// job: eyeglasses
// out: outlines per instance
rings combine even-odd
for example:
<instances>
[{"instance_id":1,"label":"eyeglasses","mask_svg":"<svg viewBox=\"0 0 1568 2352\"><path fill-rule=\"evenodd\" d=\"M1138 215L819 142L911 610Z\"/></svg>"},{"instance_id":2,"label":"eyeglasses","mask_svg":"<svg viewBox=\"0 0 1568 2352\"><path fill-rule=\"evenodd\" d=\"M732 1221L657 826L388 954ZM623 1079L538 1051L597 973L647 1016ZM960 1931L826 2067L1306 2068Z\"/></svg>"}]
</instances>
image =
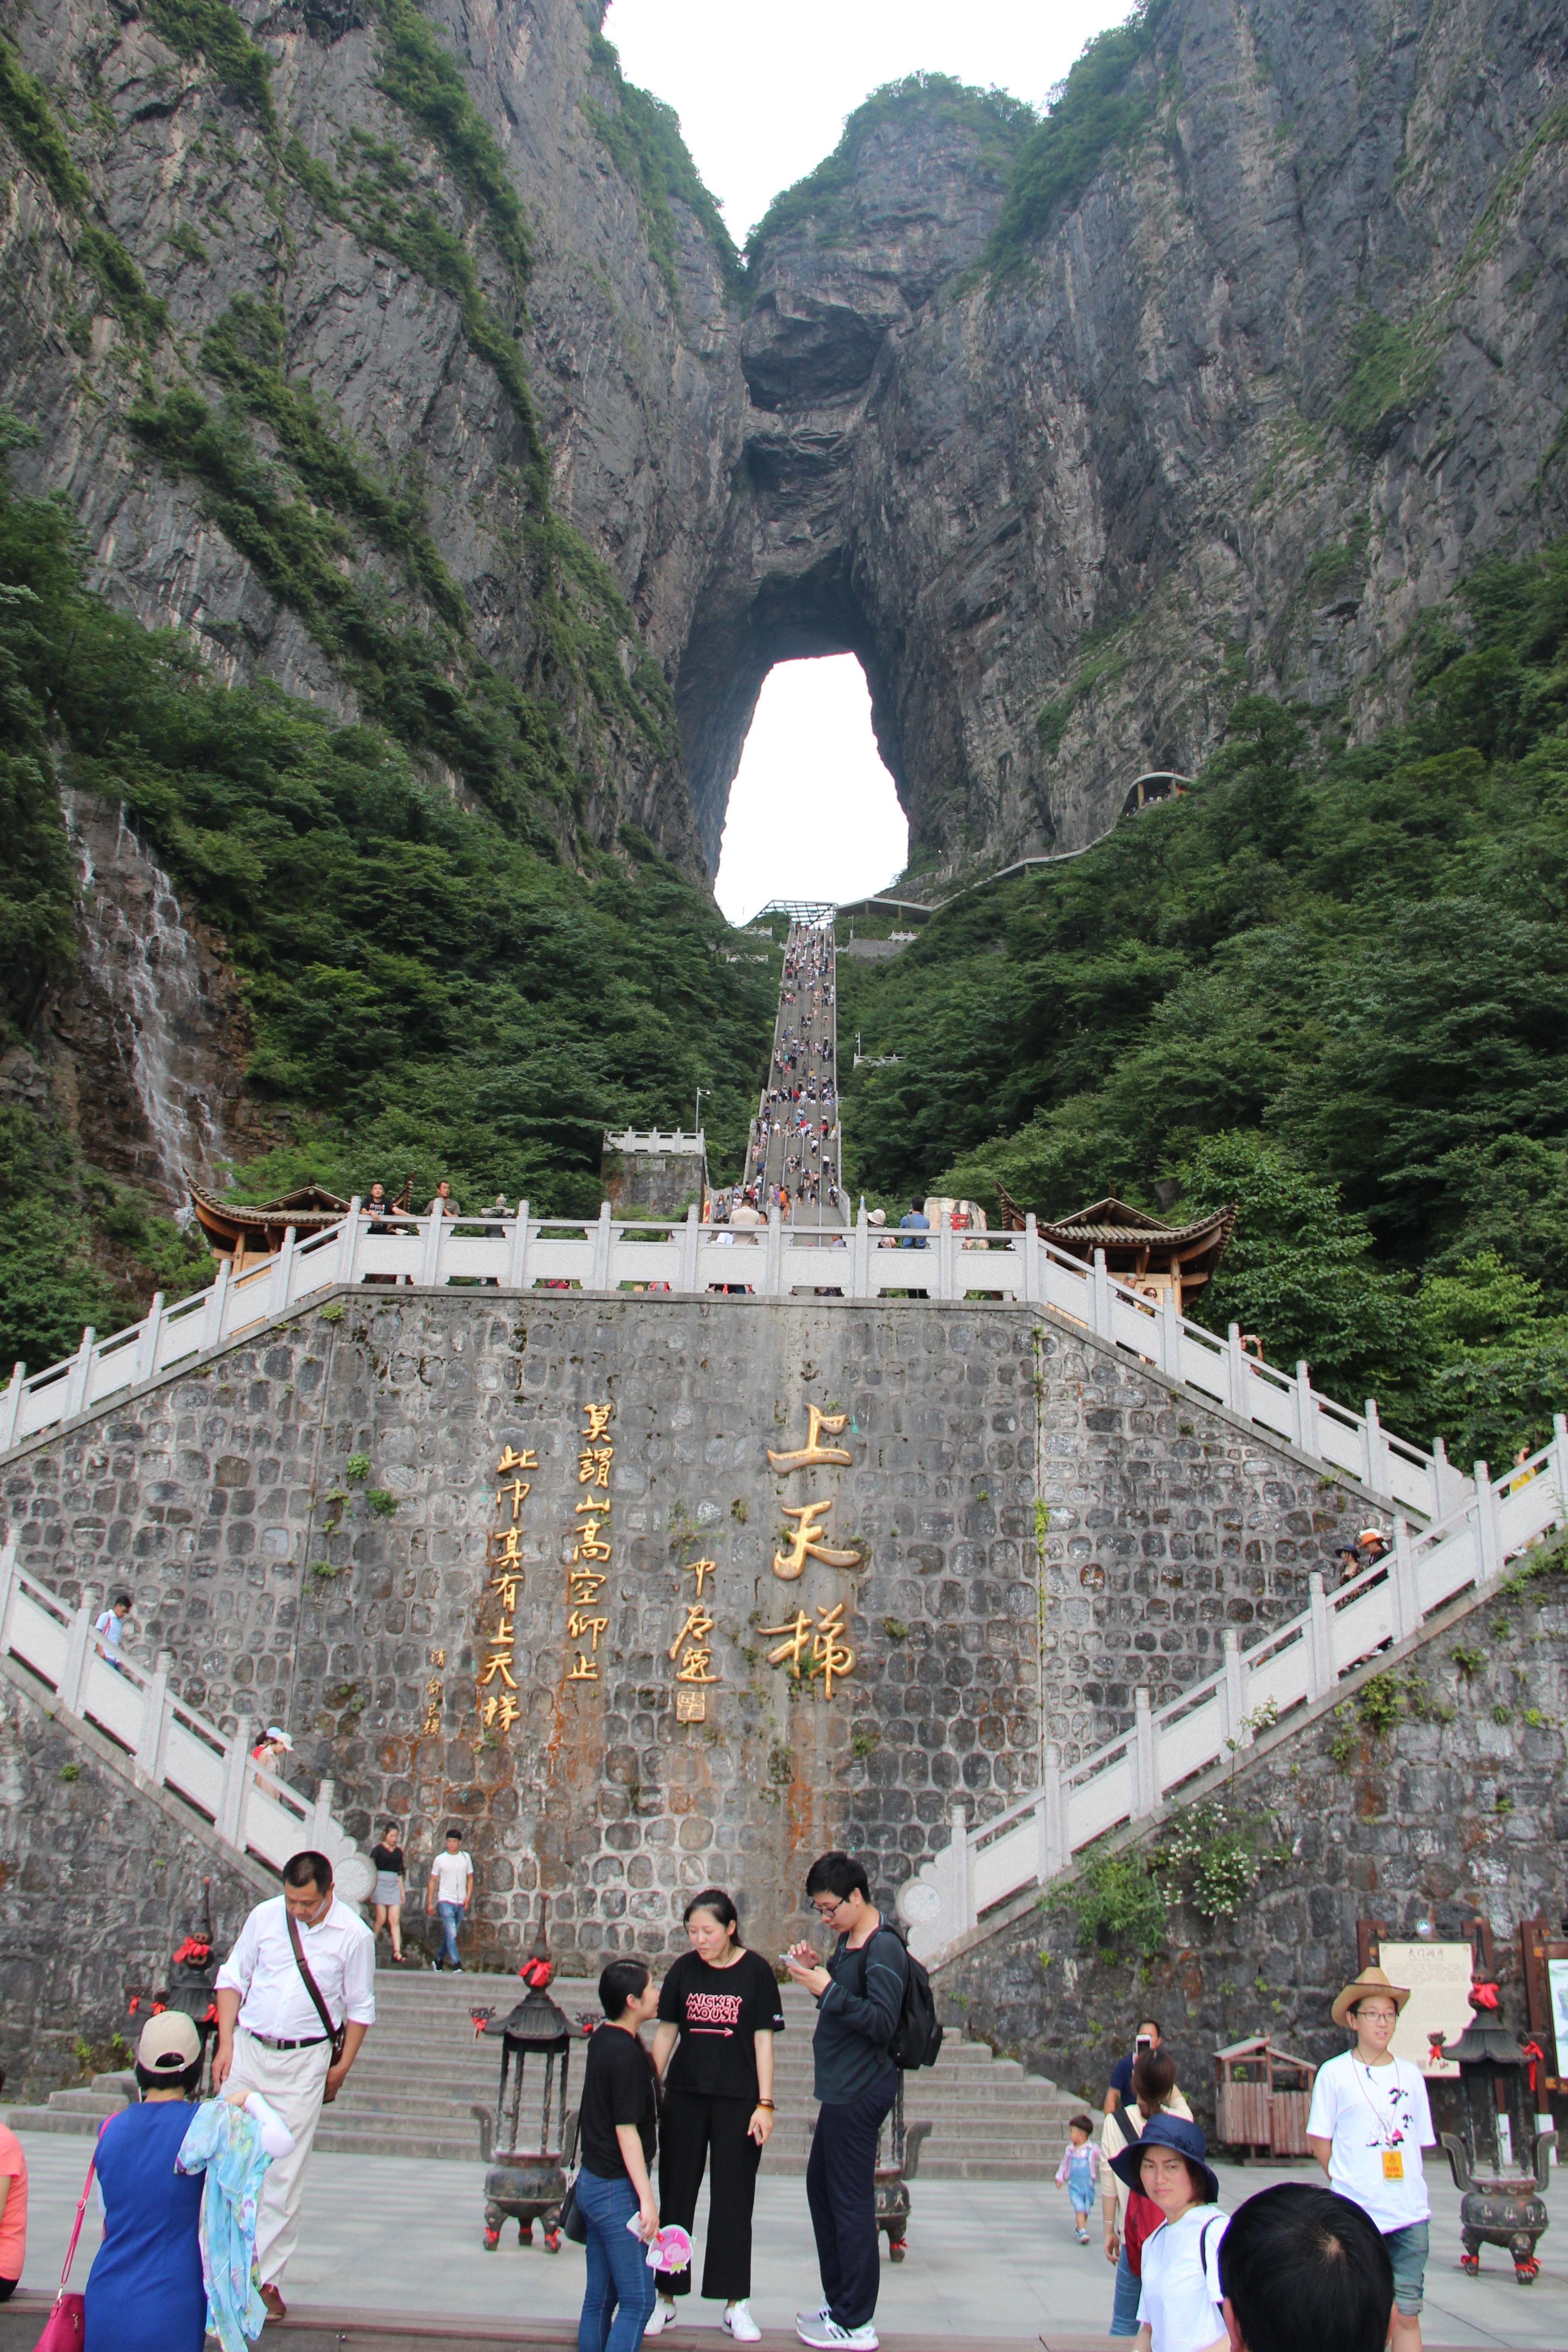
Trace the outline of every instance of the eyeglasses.
<instances>
[{"instance_id":1,"label":"eyeglasses","mask_svg":"<svg viewBox=\"0 0 1568 2352\"><path fill-rule=\"evenodd\" d=\"M832 1898L826 1905L814 1901L808 1907L814 1909L821 1919L826 1921L836 1914L849 1898Z\"/></svg>"}]
</instances>

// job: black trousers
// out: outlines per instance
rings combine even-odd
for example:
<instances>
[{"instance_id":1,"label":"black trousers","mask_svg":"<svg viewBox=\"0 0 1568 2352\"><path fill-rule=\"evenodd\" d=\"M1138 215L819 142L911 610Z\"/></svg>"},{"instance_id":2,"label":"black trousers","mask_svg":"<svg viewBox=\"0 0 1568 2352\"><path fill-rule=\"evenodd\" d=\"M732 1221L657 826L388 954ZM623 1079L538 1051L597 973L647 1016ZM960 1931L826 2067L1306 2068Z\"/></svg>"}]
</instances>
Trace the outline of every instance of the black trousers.
<instances>
[{"instance_id":1,"label":"black trousers","mask_svg":"<svg viewBox=\"0 0 1568 2352\"><path fill-rule=\"evenodd\" d=\"M661 2222L691 2230L705 2162L711 2152L709 2168L710 2201L701 2292L704 2296L741 2301L751 2294L752 2236L755 2186L762 2151L747 2131L755 2103L750 2099L703 2096L669 2089L663 2098L659 2126L659 2207ZM679 2272L658 2274L658 2290L665 2295L680 2295L691 2291L690 2266Z\"/></svg>"},{"instance_id":2,"label":"black trousers","mask_svg":"<svg viewBox=\"0 0 1568 2352\"><path fill-rule=\"evenodd\" d=\"M890 2066L886 2077L853 2101L820 2105L808 2161L806 2186L824 2292L833 2319L845 2328L858 2328L871 2322L879 2295L880 2258L876 2216L875 2180L876 2152L880 2128L893 2104L898 2076Z\"/></svg>"}]
</instances>

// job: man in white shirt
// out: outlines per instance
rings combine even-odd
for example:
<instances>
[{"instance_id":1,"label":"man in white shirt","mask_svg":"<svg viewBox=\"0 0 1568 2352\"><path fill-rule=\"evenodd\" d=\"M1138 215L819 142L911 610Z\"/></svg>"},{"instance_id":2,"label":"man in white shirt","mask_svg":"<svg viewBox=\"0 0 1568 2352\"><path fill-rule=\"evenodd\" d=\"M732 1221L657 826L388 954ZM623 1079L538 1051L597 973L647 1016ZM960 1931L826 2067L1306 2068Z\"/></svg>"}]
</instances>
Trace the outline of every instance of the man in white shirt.
<instances>
[{"instance_id":1,"label":"man in white shirt","mask_svg":"<svg viewBox=\"0 0 1568 2352\"><path fill-rule=\"evenodd\" d=\"M218 2035L213 2070L215 2092L231 2078L261 2092L294 2137L293 2153L275 2160L264 2178L258 2201L256 2258L262 2298L272 2317L286 2315L279 2281L297 2243L304 2173L323 2103L334 2099L374 2018L374 1945L371 1932L358 1914L335 1899L331 1862L316 1852L295 1854L283 1867L283 1894L253 1908L216 1979ZM334 2054L333 2038L342 2032L341 2054Z\"/></svg>"},{"instance_id":2,"label":"man in white shirt","mask_svg":"<svg viewBox=\"0 0 1568 2352\"><path fill-rule=\"evenodd\" d=\"M475 1880L471 1857L461 1846L461 1832L454 1825L446 1832L446 1851L434 1858L427 1887L426 1916L430 1916L438 1906L443 1927L443 1950L435 1964L439 1969L444 1964L461 1973L458 1937Z\"/></svg>"},{"instance_id":3,"label":"man in white shirt","mask_svg":"<svg viewBox=\"0 0 1568 2352\"><path fill-rule=\"evenodd\" d=\"M1393 2267L1394 2299L1392 2352L1421 2352L1420 2319L1429 2235L1429 2207L1421 2151L1436 2143L1425 2081L1414 2065L1395 2060L1388 2046L1409 1990L1393 1985L1380 1967L1371 1966L1340 1993L1331 2009L1332 2022L1355 2032L1355 2046L1321 2066L1315 2080L1307 2128L1309 2147L1326 2171L1332 2190L1362 2208L1379 2230Z\"/></svg>"}]
</instances>

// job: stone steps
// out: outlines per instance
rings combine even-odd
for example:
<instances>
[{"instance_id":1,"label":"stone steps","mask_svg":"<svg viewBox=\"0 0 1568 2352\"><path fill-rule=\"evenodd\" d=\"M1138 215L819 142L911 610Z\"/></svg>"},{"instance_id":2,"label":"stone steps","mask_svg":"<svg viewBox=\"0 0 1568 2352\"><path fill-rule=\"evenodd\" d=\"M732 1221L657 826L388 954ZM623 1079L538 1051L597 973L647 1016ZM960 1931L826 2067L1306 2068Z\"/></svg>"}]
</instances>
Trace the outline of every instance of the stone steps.
<instances>
[{"instance_id":1,"label":"stone steps","mask_svg":"<svg viewBox=\"0 0 1568 2352\"><path fill-rule=\"evenodd\" d=\"M479 2153L479 2127L469 2106L492 2110L499 2083L500 2046L475 2035L469 2011L485 2007L503 2015L521 1990L510 1978L382 1971L376 1980L377 2022L339 2101L323 2116L315 2145L344 2153L396 2152L474 2161ZM938 2066L905 2079L906 2119L933 2125L921 2158L921 2175L933 2179L1023 2180L1050 2179L1059 2160L1068 2116L1080 2103L949 2028ZM775 2093L781 2110L762 2166L768 2174L797 2175L804 2170L814 2117L810 2043L816 2011L811 1997L789 1986L783 1994L786 2031L775 2045ZM550 1990L571 2023L599 2012L594 1986L584 1980L563 1979ZM543 2086L531 2062L522 2113L537 2116ZM582 2051L574 2045L569 2098L574 2101L581 2081Z\"/></svg>"},{"instance_id":2,"label":"stone steps","mask_svg":"<svg viewBox=\"0 0 1568 2352\"><path fill-rule=\"evenodd\" d=\"M11 2106L5 2113L11 2129L57 2134L96 2134L103 2123L136 2099L135 2074L127 2071L95 2074L89 2087L73 2087L54 2092L44 2106Z\"/></svg>"}]
</instances>

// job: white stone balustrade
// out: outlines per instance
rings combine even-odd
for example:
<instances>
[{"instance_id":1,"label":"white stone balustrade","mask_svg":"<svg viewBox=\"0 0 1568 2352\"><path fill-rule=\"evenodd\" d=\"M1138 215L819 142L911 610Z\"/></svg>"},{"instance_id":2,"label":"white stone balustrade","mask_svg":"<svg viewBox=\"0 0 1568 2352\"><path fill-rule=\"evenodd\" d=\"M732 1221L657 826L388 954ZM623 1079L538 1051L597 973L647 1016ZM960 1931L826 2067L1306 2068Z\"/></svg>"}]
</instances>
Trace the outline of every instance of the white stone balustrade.
<instances>
[{"instance_id":1,"label":"white stone balustrade","mask_svg":"<svg viewBox=\"0 0 1568 2352\"><path fill-rule=\"evenodd\" d=\"M1258 1725L1269 1725L1332 1691L1339 1680L1391 1645L1416 1634L1426 1616L1470 1589L1481 1592L1496 1583L1505 1565L1552 1529L1568 1525L1568 1418L1557 1415L1552 1443L1497 1486L1478 1462L1473 1490L1459 1510L1415 1535L1400 1516L1391 1552L1329 1595L1321 1576L1310 1576L1309 1609L1243 1652L1236 1630L1226 1630L1221 1670L1156 1709L1146 1688L1137 1690L1131 1730L1066 1769L1055 1747L1045 1748L1042 1785L973 1830L961 1805L954 1807L951 1843L900 1889L897 1902L917 1954L931 1965L998 1904L1064 1869L1075 1854L1119 1825L1149 1817L1174 1792L1250 1742Z\"/></svg>"},{"instance_id":2,"label":"white stone balustrade","mask_svg":"<svg viewBox=\"0 0 1568 2352\"><path fill-rule=\"evenodd\" d=\"M378 1277L426 1286L495 1284L507 1292L550 1285L600 1294L649 1287L687 1295L733 1285L772 1300L824 1290L860 1302L917 1287L934 1299L991 1298L1053 1309L1424 1520L1440 1519L1466 1500L1470 1483L1447 1462L1440 1442L1428 1453L1385 1432L1372 1399L1359 1413L1316 1391L1303 1362L1288 1374L1244 1351L1237 1326L1223 1339L1110 1277L1100 1252L1090 1267L1039 1238L1032 1216L1023 1233L955 1232L943 1213L920 1251L904 1247L861 1215L847 1232L787 1224L773 1211L766 1226L751 1232L700 1223L695 1204L682 1220L616 1220L607 1202L594 1222L534 1217L524 1202L515 1216L395 1217L372 1222L356 1200L343 1221L299 1243L290 1228L280 1252L233 1276L223 1261L212 1286L168 1307L159 1295L142 1322L103 1340L89 1328L76 1355L30 1378L20 1364L0 1397L0 1453L340 1287Z\"/></svg>"},{"instance_id":3,"label":"white stone balustrade","mask_svg":"<svg viewBox=\"0 0 1568 2352\"><path fill-rule=\"evenodd\" d=\"M54 1692L58 1712L68 1722L89 1723L111 1743L115 1769L135 1781L168 1790L208 1821L226 1843L279 1870L292 1854L307 1848L328 1853L345 1894L357 1901L368 1889L370 1874L353 1842L331 1814L332 1782L322 1781L314 1799L303 1797L250 1760L255 1728L243 1718L230 1735L177 1697L169 1685L173 1659L164 1651L150 1671L124 1655L115 1664L100 1654L91 1628L96 1611L89 1598L74 1609L16 1567L15 1540L0 1547L0 1653L18 1661Z\"/></svg>"}]
</instances>

